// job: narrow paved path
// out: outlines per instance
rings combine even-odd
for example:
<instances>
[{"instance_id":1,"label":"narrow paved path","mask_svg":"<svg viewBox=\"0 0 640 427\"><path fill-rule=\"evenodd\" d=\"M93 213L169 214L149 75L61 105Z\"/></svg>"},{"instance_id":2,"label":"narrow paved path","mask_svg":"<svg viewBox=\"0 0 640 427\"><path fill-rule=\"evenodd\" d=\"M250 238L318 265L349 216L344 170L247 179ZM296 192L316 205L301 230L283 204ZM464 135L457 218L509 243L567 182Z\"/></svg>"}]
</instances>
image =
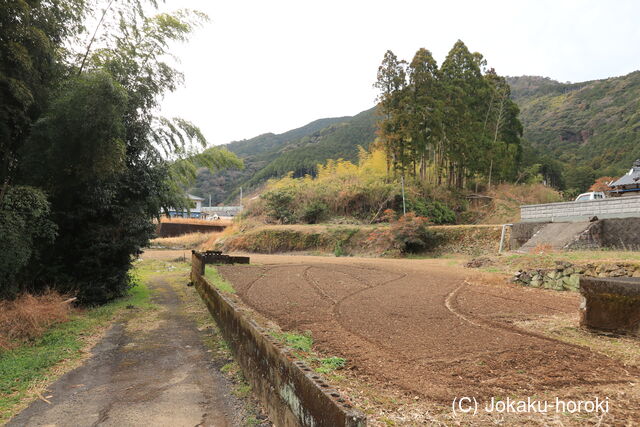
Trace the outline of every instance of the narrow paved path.
<instances>
[{"instance_id":1,"label":"narrow paved path","mask_svg":"<svg viewBox=\"0 0 640 427\"><path fill-rule=\"evenodd\" d=\"M36 401L11 421L8 426L226 426L240 425L243 404L231 394L231 384L213 363L194 323L184 313L181 299L166 280L152 279L150 285L154 293L153 302L159 305L159 309L141 313L111 327L102 341L94 348L92 357L82 366L62 377L47 390L51 404L42 401Z\"/></svg>"}]
</instances>

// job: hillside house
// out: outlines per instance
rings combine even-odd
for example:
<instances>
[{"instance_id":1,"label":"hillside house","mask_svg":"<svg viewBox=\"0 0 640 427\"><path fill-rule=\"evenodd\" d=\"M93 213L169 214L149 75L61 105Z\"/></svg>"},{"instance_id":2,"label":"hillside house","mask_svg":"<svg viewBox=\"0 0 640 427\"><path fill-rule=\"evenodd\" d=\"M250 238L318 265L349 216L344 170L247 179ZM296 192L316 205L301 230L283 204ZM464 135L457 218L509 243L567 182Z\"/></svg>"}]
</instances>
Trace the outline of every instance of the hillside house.
<instances>
[{"instance_id":1,"label":"hillside house","mask_svg":"<svg viewBox=\"0 0 640 427\"><path fill-rule=\"evenodd\" d=\"M191 207L189 212L181 210L174 208L169 208L168 211L170 217L195 218L201 218L203 214L202 213L202 202L206 199L190 194L186 194L191 203Z\"/></svg>"},{"instance_id":2,"label":"hillside house","mask_svg":"<svg viewBox=\"0 0 640 427\"><path fill-rule=\"evenodd\" d=\"M611 197L632 196L640 196L640 158L634 162L632 167L628 173L610 184L608 186L612 189L608 192Z\"/></svg>"}]
</instances>

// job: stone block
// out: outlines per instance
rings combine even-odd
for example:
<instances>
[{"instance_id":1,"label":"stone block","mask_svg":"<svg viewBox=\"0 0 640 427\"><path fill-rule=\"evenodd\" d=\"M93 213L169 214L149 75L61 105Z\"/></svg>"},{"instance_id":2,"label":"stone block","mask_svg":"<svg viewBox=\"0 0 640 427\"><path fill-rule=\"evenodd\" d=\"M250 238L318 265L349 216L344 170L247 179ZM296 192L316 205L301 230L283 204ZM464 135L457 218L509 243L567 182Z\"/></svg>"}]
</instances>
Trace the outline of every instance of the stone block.
<instances>
[{"instance_id":1,"label":"stone block","mask_svg":"<svg viewBox=\"0 0 640 427\"><path fill-rule=\"evenodd\" d=\"M583 301L581 305L581 326L591 329L640 336L640 278L606 278L580 277L580 291L583 297Z\"/></svg>"},{"instance_id":2,"label":"stone block","mask_svg":"<svg viewBox=\"0 0 640 427\"><path fill-rule=\"evenodd\" d=\"M564 289L572 291L579 290L580 276L579 274L573 274L563 279L564 283Z\"/></svg>"}]
</instances>

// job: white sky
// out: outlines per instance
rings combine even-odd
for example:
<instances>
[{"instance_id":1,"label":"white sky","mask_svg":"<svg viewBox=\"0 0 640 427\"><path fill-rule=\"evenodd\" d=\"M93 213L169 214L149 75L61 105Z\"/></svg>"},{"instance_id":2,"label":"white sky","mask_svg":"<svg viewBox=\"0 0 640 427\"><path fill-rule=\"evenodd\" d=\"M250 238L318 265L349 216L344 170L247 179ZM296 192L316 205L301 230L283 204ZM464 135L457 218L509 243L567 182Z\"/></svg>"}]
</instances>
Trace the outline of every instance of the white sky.
<instances>
[{"instance_id":1,"label":"white sky","mask_svg":"<svg viewBox=\"0 0 640 427\"><path fill-rule=\"evenodd\" d=\"M174 53L182 59L179 67L185 74L185 85L163 101L163 115L183 117L199 126L211 144L221 144L269 132L280 133L303 125L318 118L356 114L373 106L376 93L372 86L385 50L391 49L401 58L409 60L420 46L430 49L440 64L457 39L463 40L471 50L481 52L500 75L541 75L561 81L575 82L623 75L640 68L640 1L634 0L441 1L377 0L362 1L168 0L163 9L193 8L207 13L212 21L195 33L188 44L176 46Z\"/></svg>"}]
</instances>

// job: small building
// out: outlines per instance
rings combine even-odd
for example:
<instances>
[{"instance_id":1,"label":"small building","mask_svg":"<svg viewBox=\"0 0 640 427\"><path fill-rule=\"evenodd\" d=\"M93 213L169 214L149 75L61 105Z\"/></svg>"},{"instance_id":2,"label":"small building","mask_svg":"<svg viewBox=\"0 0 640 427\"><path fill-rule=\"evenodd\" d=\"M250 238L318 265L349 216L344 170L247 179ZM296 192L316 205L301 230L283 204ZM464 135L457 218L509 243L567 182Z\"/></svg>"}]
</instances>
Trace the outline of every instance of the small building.
<instances>
[{"instance_id":1,"label":"small building","mask_svg":"<svg viewBox=\"0 0 640 427\"><path fill-rule=\"evenodd\" d=\"M632 196L636 196L640 195L640 159L637 159L628 173L617 180L609 184L610 189L608 193L610 197Z\"/></svg>"},{"instance_id":2,"label":"small building","mask_svg":"<svg viewBox=\"0 0 640 427\"><path fill-rule=\"evenodd\" d=\"M243 206L215 206L211 207L202 207L202 213L207 219L216 218L227 217L231 218L236 216L240 214L243 210Z\"/></svg>"},{"instance_id":3,"label":"small building","mask_svg":"<svg viewBox=\"0 0 640 427\"><path fill-rule=\"evenodd\" d=\"M168 208L169 217L174 218L174 217L187 218L201 218L203 214L202 213L202 202L206 199L190 194L185 195L187 196L191 203L190 211L179 210L175 208Z\"/></svg>"}]
</instances>

